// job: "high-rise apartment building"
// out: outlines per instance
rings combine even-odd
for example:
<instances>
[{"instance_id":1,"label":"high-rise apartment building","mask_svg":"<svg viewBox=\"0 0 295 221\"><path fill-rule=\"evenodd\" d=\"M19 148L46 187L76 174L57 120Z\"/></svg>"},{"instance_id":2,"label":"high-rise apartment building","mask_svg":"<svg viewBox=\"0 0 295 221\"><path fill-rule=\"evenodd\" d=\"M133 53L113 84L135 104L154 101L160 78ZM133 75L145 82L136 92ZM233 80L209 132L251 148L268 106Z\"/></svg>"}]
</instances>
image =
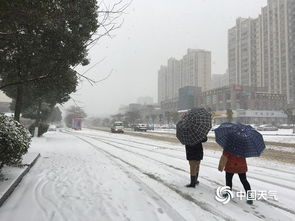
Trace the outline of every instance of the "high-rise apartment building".
<instances>
[{"instance_id":1,"label":"high-rise apartment building","mask_svg":"<svg viewBox=\"0 0 295 221\"><path fill-rule=\"evenodd\" d=\"M141 104L142 105L152 105L153 103L153 98L148 96L144 97L140 97L137 99L137 103Z\"/></svg>"},{"instance_id":2,"label":"high-rise apartment building","mask_svg":"<svg viewBox=\"0 0 295 221\"><path fill-rule=\"evenodd\" d=\"M289 104L291 104L294 108L295 106L295 1L290 0L288 3L287 7L288 11L288 38L289 60L288 67L289 71L288 82L289 87L288 88L288 98Z\"/></svg>"},{"instance_id":3,"label":"high-rise apartment building","mask_svg":"<svg viewBox=\"0 0 295 221\"><path fill-rule=\"evenodd\" d=\"M168 84L167 71L167 67L163 66L161 66L159 71L158 72L158 102L160 103L162 101L167 99L168 97Z\"/></svg>"},{"instance_id":4,"label":"high-rise apartment building","mask_svg":"<svg viewBox=\"0 0 295 221\"><path fill-rule=\"evenodd\" d=\"M262 47L262 66L263 86L266 87L269 92L276 93L286 94L288 98L287 92L288 88L288 30L287 7L287 0L268 0L268 5L262 9L261 23Z\"/></svg>"},{"instance_id":5,"label":"high-rise apartment building","mask_svg":"<svg viewBox=\"0 0 295 221\"><path fill-rule=\"evenodd\" d=\"M294 62L295 64L294 55L295 54L294 35L295 30L294 0L268 0L267 6L263 7L260 15L256 18L238 18L235 27L228 30L228 63L230 84L238 84L247 86L264 87L271 93L278 93L287 95L288 104L294 102Z\"/></svg>"},{"instance_id":6,"label":"high-rise apartment building","mask_svg":"<svg viewBox=\"0 0 295 221\"><path fill-rule=\"evenodd\" d=\"M226 73L222 74L212 74L211 79L211 89L213 89L220 88L225 86L229 86L229 79L228 70Z\"/></svg>"},{"instance_id":7,"label":"high-rise apartment building","mask_svg":"<svg viewBox=\"0 0 295 221\"><path fill-rule=\"evenodd\" d=\"M161 66L161 67L158 73L158 102L160 103L166 100L173 100L178 98L178 89L187 86L193 86L202 88L202 92L210 89L211 72L211 53L212 52L198 49L188 49L186 55L184 55L182 59L178 60L174 58L170 58L168 61L167 66Z\"/></svg>"},{"instance_id":8,"label":"high-rise apartment building","mask_svg":"<svg viewBox=\"0 0 295 221\"><path fill-rule=\"evenodd\" d=\"M238 84L248 86L259 86L260 82L258 72L260 66L256 64L259 62L259 38L259 19L245 18L238 18L236 21L236 26L228 30L228 60L229 82L231 85Z\"/></svg>"}]
</instances>

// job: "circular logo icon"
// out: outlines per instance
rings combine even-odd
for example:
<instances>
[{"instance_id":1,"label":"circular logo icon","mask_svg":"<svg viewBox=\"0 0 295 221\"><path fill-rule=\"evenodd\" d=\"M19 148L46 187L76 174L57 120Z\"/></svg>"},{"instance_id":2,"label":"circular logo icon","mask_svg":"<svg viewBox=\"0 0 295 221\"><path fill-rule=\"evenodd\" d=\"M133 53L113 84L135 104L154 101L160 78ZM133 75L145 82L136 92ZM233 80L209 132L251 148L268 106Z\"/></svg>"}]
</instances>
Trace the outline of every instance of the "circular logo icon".
<instances>
[{"instance_id":1,"label":"circular logo icon","mask_svg":"<svg viewBox=\"0 0 295 221\"><path fill-rule=\"evenodd\" d=\"M233 192L231 191L229 186L224 186L222 187L218 187L216 190L216 194L215 199L219 202L224 203L222 204L227 204L233 197Z\"/></svg>"}]
</instances>

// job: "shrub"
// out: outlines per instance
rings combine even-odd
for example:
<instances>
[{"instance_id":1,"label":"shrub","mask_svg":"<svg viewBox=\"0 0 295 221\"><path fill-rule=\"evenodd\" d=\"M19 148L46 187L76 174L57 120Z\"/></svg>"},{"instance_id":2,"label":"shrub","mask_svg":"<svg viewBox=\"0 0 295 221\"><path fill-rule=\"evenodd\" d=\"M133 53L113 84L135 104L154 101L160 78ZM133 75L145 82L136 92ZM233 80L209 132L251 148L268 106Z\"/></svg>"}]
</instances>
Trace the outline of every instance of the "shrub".
<instances>
[{"instance_id":1,"label":"shrub","mask_svg":"<svg viewBox=\"0 0 295 221\"><path fill-rule=\"evenodd\" d=\"M0 114L0 169L5 165L18 165L21 163L22 157L27 151L30 145L31 139L30 135L27 129L22 125L18 122L14 120L10 117L5 116L2 114Z\"/></svg>"},{"instance_id":2,"label":"shrub","mask_svg":"<svg viewBox=\"0 0 295 221\"><path fill-rule=\"evenodd\" d=\"M46 131L47 133L47 131L49 127L49 125L45 123L39 123L38 133L38 137L42 136ZM34 123L30 125L29 130L32 135L33 135L35 128L37 125L38 124Z\"/></svg>"}]
</instances>

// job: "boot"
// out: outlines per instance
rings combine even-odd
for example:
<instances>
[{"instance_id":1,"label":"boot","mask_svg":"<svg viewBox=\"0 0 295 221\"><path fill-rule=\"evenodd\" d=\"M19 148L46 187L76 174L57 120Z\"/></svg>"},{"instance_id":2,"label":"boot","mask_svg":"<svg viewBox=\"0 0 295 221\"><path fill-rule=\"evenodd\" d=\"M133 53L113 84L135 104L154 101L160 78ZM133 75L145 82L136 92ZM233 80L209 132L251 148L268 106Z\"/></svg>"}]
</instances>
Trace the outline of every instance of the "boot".
<instances>
[{"instance_id":1,"label":"boot","mask_svg":"<svg viewBox=\"0 0 295 221\"><path fill-rule=\"evenodd\" d=\"M253 200L251 199L247 199L246 203L247 201L247 204L252 205L253 204ZM248 197L249 198L250 198L249 195L250 193L247 191L246 190Z\"/></svg>"},{"instance_id":2,"label":"boot","mask_svg":"<svg viewBox=\"0 0 295 221\"><path fill-rule=\"evenodd\" d=\"M247 204L252 205L253 204L253 200L247 200L247 202L246 200Z\"/></svg>"},{"instance_id":3,"label":"boot","mask_svg":"<svg viewBox=\"0 0 295 221\"><path fill-rule=\"evenodd\" d=\"M196 182L196 176L190 176L191 180L191 183L186 185L186 187L188 187L195 188Z\"/></svg>"},{"instance_id":4,"label":"boot","mask_svg":"<svg viewBox=\"0 0 295 221\"><path fill-rule=\"evenodd\" d=\"M197 186L199 183L198 178L198 174L200 173L197 173L196 176L195 180L197 181L195 181Z\"/></svg>"}]
</instances>

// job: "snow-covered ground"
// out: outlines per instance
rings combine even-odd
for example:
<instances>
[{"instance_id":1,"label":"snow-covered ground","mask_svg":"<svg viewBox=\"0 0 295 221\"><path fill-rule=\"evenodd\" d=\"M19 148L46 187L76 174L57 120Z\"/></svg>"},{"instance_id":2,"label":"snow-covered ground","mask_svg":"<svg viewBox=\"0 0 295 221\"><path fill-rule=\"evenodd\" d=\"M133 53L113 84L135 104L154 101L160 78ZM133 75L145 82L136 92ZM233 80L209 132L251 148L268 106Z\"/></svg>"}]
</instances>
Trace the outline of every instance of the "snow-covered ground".
<instances>
[{"instance_id":1,"label":"snow-covered ground","mask_svg":"<svg viewBox=\"0 0 295 221\"><path fill-rule=\"evenodd\" d=\"M5 200L11 191L19 182L24 175L25 175L32 165L35 162L39 155L38 153L34 153L30 152L23 156L22 163L25 166L19 167L5 166L1 169L0 180L0 195L1 199L0 202L0 206Z\"/></svg>"},{"instance_id":2,"label":"snow-covered ground","mask_svg":"<svg viewBox=\"0 0 295 221\"><path fill-rule=\"evenodd\" d=\"M78 131L49 132L42 138L34 139L30 152L41 152L41 157L14 192L0 209L0 220L28 220L32 221L49 220L81 220L85 221L92 220L218 220L295 220L295 209L294 205L295 191L295 165L253 158L248 160L249 170L247 174L250 183L253 190L262 191L275 191L278 201L272 199L255 201L253 206L246 204L245 199L242 200L235 198L225 205L215 200L215 192L217 188L224 185L224 173L220 173L217 168L220 152L205 149L204 159L201 164L200 173L200 184L194 189L189 189L183 186L189 182L188 164L186 160L183 146L170 143L122 134L112 134L108 132L89 130ZM242 186L236 174L233 181L234 192L242 190Z\"/></svg>"}]
</instances>

